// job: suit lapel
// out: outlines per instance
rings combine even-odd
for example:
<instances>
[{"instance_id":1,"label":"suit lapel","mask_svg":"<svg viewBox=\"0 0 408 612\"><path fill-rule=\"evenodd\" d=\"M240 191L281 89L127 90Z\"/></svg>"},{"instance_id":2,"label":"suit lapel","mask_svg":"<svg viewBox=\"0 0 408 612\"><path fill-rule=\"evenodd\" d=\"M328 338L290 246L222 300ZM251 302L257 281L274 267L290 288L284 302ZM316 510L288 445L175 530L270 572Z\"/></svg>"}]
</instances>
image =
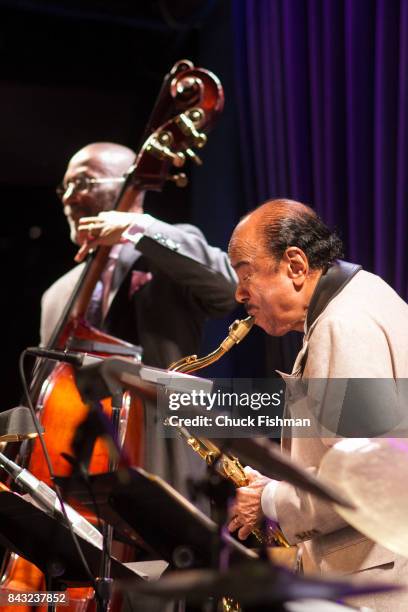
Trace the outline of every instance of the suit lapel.
<instances>
[{"instance_id":1,"label":"suit lapel","mask_svg":"<svg viewBox=\"0 0 408 612\"><path fill-rule=\"evenodd\" d=\"M118 260L114 271L109 295L107 313L105 319L107 318L113 302L123 281L136 260L141 256L141 252L135 249L133 244L127 243L123 245L123 246L120 252Z\"/></svg>"}]
</instances>

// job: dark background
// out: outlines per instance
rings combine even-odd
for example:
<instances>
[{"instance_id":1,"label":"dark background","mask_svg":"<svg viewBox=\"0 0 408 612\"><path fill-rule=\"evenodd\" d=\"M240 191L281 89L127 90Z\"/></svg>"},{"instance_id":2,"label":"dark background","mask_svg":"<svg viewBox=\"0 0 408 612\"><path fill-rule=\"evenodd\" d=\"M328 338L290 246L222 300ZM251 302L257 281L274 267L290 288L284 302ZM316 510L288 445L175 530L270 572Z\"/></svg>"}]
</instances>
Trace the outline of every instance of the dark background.
<instances>
[{"instance_id":1,"label":"dark background","mask_svg":"<svg viewBox=\"0 0 408 612\"><path fill-rule=\"evenodd\" d=\"M136 148L165 74L178 59L186 58L215 72L223 82L226 96L226 109L202 153L204 167L190 170L190 186L182 191L169 182L161 194L147 194L146 210L169 222L196 222L204 229L210 242L225 248L228 236L218 230L216 222L230 214L223 207L222 196L228 190L230 199L239 175L232 83L232 45L229 39L229 2L20 2L0 2L0 50L2 59L0 69L0 114L1 130L0 153L0 195L3 213L0 240L2 268L4 340L3 367L4 384L3 409L11 407L21 398L17 369L18 355L25 346L38 344L40 301L43 291L72 265L76 249L70 242L65 219L53 189L63 176L68 159L80 148L92 141L114 141ZM217 159L217 144L221 139L228 144L228 157ZM220 204L213 212L210 225L206 197L217 198ZM218 323L216 338L226 336L226 323ZM236 218L231 217L229 224L233 227Z\"/></svg>"}]
</instances>

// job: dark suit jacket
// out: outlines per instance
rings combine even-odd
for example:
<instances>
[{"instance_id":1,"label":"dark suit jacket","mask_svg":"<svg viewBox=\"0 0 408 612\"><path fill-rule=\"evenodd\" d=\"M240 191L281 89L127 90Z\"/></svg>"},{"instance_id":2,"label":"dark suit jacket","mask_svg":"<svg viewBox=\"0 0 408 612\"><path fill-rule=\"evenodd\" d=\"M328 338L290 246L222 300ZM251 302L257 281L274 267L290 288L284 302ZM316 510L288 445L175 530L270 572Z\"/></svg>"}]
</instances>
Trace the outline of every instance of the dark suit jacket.
<instances>
[{"instance_id":1,"label":"dark suit jacket","mask_svg":"<svg viewBox=\"0 0 408 612\"><path fill-rule=\"evenodd\" d=\"M236 305L234 297L236 278L226 254L217 248L209 246L198 228L188 225L173 226L156 220L148 229L137 245L137 250L129 243L122 248L112 281L111 303L105 319L102 324L103 329L128 341L143 346L143 363L165 368L172 361L199 349L203 323L207 317L218 317L228 314ZM42 299L41 342L45 346L83 268L81 263L56 281L44 294ZM138 291L132 293L131 288L132 273L135 269L152 272L152 279Z\"/></svg>"},{"instance_id":2,"label":"dark suit jacket","mask_svg":"<svg viewBox=\"0 0 408 612\"><path fill-rule=\"evenodd\" d=\"M106 331L143 347L143 360L146 364L166 368L174 360L199 350L203 326L206 318L223 316L235 308L235 275L224 252L208 245L200 231L192 226L172 226L158 221L151 226L137 245L138 252L128 244L122 250L119 263L116 268L113 280L113 289L117 291L103 325ZM153 278L138 291L129 297L132 272L135 268L151 272Z\"/></svg>"}]
</instances>

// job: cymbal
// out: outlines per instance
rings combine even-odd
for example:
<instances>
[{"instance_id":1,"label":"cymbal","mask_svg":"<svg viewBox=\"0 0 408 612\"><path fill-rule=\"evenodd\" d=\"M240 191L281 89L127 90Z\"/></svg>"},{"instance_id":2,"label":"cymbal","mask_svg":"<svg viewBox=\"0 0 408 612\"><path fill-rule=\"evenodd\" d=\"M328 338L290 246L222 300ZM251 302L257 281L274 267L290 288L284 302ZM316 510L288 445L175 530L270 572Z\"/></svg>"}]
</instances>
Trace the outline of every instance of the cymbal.
<instances>
[{"instance_id":1,"label":"cymbal","mask_svg":"<svg viewBox=\"0 0 408 612\"><path fill-rule=\"evenodd\" d=\"M8 434L0 435L0 443L5 442L20 442L25 440L32 439L38 436L38 434L37 433L15 434Z\"/></svg>"},{"instance_id":2,"label":"cymbal","mask_svg":"<svg viewBox=\"0 0 408 612\"><path fill-rule=\"evenodd\" d=\"M336 510L348 523L373 540L398 554L408 557L408 489L407 485L408 471L408 440L396 438L381 439L345 439L337 443L326 454L321 464L320 474L324 479L337 485L354 503L354 509L335 505Z\"/></svg>"},{"instance_id":3,"label":"cymbal","mask_svg":"<svg viewBox=\"0 0 408 612\"><path fill-rule=\"evenodd\" d=\"M213 570L192 570L173 572L167 575L156 582L133 583L128 580L119 580L116 588L153 596L167 600L183 598L190 602L200 602L209 597L221 598L230 597L242 604L250 605L263 602L274 603L303 599L322 599L337 600L342 598L397 589L393 586L382 584L358 585L343 581L309 578L295 574L284 568L263 562L251 562L238 565L227 571L222 572Z\"/></svg>"},{"instance_id":4,"label":"cymbal","mask_svg":"<svg viewBox=\"0 0 408 612\"><path fill-rule=\"evenodd\" d=\"M311 609L314 612L357 612L357 608L347 606L323 600L312 600L302 600L294 602L285 602L283 609L287 612L310 612ZM364 608L364 612L374 612L368 608Z\"/></svg>"},{"instance_id":5,"label":"cymbal","mask_svg":"<svg viewBox=\"0 0 408 612\"><path fill-rule=\"evenodd\" d=\"M283 453L275 445L265 438L233 438L229 439L218 439L213 441L225 451L231 450L236 453L242 464L246 463L271 478L285 481L319 497L325 501L336 503L342 506L352 508L353 504L337 482L324 482L306 470Z\"/></svg>"},{"instance_id":6,"label":"cymbal","mask_svg":"<svg viewBox=\"0 0 408 612\"><path fill-rule=\"evenodd\" d=\"M4 411L0 415L0 443L5 442L18 442L28 439L35 438L38 434L37 430L34 424L32 416L29 409L25 406L17 406L17 407ZM39 426L39 430L43 431L42 426Z\"/></svg>"}]
</instances>

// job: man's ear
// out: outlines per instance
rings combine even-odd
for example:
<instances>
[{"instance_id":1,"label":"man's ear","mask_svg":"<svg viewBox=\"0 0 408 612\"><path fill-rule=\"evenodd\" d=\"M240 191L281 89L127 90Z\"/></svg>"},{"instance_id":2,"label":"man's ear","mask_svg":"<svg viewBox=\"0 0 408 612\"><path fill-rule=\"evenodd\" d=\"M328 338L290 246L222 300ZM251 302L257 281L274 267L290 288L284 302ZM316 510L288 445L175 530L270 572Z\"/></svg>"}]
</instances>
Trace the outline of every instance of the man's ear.
<instances>
[{"instance_id":1,"label":"man's ear","mask_svg":"<svg viewBox=\"0 0 408 612\"><path fill-rule=\"evenodd\" d=\"M285 252L283 258L287 265L287 272L288 276L293 282L297 288L301 288L306 278L309 271L309 265L308 260L304 252L299 247L288 247Z\"/></svg>"}]
</instances>

